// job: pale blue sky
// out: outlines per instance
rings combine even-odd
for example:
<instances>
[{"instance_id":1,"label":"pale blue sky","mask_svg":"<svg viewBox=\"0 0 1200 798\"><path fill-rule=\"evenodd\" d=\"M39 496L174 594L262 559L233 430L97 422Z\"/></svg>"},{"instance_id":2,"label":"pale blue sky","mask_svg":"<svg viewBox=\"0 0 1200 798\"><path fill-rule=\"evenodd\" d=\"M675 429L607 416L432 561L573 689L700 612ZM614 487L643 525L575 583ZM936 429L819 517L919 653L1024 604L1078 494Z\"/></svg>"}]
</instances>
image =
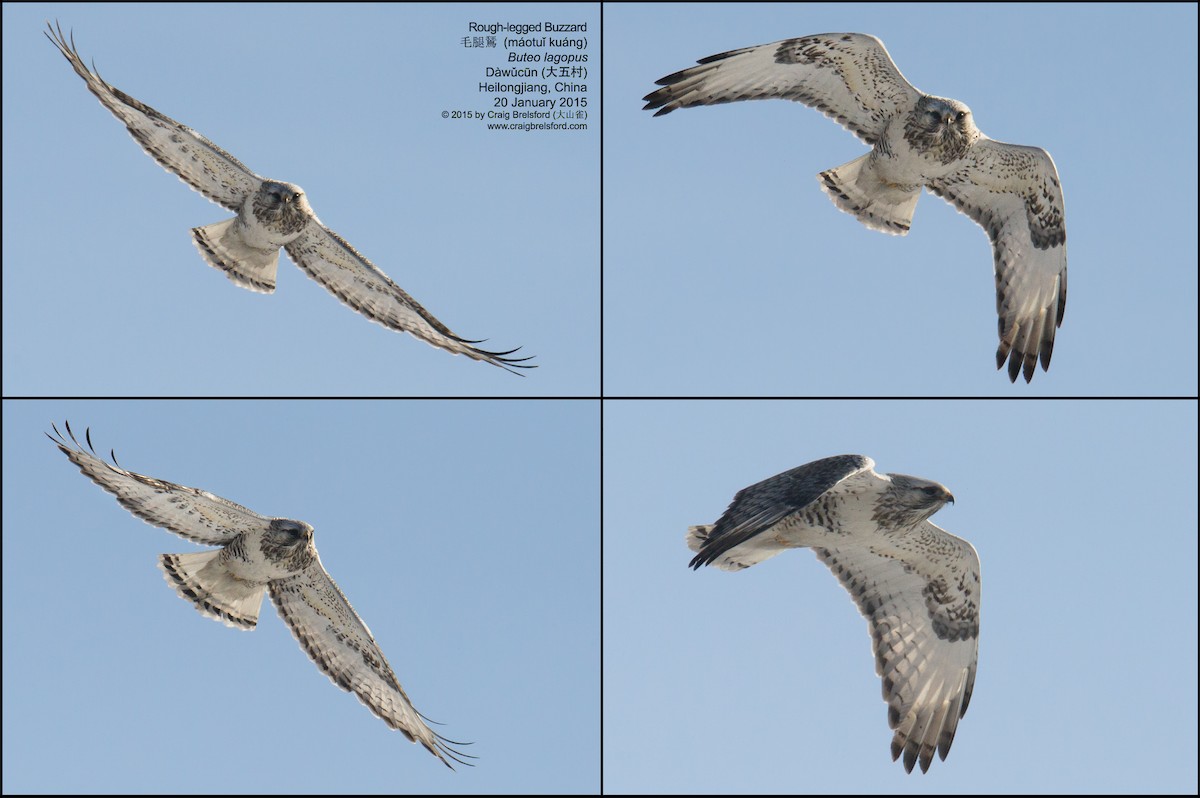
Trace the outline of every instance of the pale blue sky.
<instances>
[{"instance_id":1,"label":"pale blue sky","mask_svg":"<svg viewBox=\"0 0 1200 798\"><path fill-rule=\"evenodd\" d=\"M1197 383L1196 268L1196 6L1190 5L867 6L843 4L739 5L611 5L605 9L605 378L607 395L1195 395ZM998 140L1043 147L1053 155L1064 186L1070 258L1069 298L1050 370L1014 387L993 367L997 332L991 249L984 232L938 197L922 195L910 234L902 239L869 230L830 203L814 176L866 153L867 147L830 120L796 102L764 101L679 110L657 119L640 107L655 80L719 52L827 30L865 32L880 37L906 77L921 90L967 102L983 132Z\"/></svg>"},{"instance_id":2,"label":"pale blue sky","mask_svg":"<svg viewBox=\"0 0 1200 798\"><path fill-rule=\"evenodd\" d=\"M603 595L600 583L600 410L598 401L189 402L13 401L12 395L539 395L600 394L600 14L598 5L227 6L4 5L3 9L4 791L597 792L600 778L601 601L604 605L605 785L610 792L1196 792L1196 402L605 402ZM1194 6L608 5L605 11L605 386L608 395L1196 395L1196 11ZM656 120L640 106L657 79L713 52L838 29L876 34L918 88L967 102L990 137L1049 149L1064 179L1071 258L1070 299L1050 370L1014 387L993 366L996 330L990 248L981 229L927 193L906 239L879 235L834 208L814 175L866 151L850 133L798 103L762 102L683 110ZM736 574L687 571L686 526L716 520L738 489L802 462L846 451L872 455L881 469L940 480L959 498L934 521L975 543L983 562L984 598L979 682L948 762L911 777L888 758L889 734L864 622L836 580L806 551ZM370 626L416 705L483 759L454 775L320 675L271 608L249 636L204 618L171 594L154 565L157 554L196 548L137 520L69 464L41 433L65 417L133 470L210 490L258 510L312 522L324 563ZM188 230L228 216L148 159L40 33L56 17L112 84L202 132L260 173L303 185L319 215L457 332L535 355L540 368L521 379L368 323L283 259L274 297L241 290L199 259ZM440 118L443 109L487 107L474 88L497 54L461 48L468 21L588 21L591 131L502 135Z\"/></svg>"},{"instance_id":3,"label":"pale blue sky","mask_svg":"<svg viewBox=\"0 0 1200 798\"><path fill-rule=\"evenodd\" d=\"M745 402L611 401L605 404L604 709L605 788L607 792L871 794L920 793L1192 793L1196 792L1197 608L1196 406L1194 402ZM834 576L808 551L786 553L740 573L688 569L687 526L716 520L739 489L793 466L840 452L868 454L880 471L906 473L943 482L957 498L932 521L976 546L982 565L980 656L975 692L946 762L936 761L927 775L909 775L889 757L890 736L866 623Z\"/></svg>"},{"instance_id":4,"label":"pale blue sky","mask_svg":"<svg viewBox=\"0 0 1200 798\"><path fill-rule=\"evenodd\" d=\"M596 402L441 401L341 402L9 402L4 403L3 700L4 792L537 793L596 792L599 782L599 409ZM245 634L203 617L169 589L155 565L158 553L198 551L199 547L140 521L83 476L41 433L65 418L79 434L90 424L94 444L132 470L214 492L265 514L297 518L313 524L322 561L374 634L416 707L480 757L477 767L452 772L336 687L309 661L273 608L264 604L258 629Z\"/></svg>"},{"instance_id":5,"label":"pale blue sky","mask_svg":"<svg viewBox=\"0 0 1200 798\"><path fill-rule=\"evenodd\" d=\"M501 132L440 117L445 109L489 110L477 88L487 66L504 65L503 51L462 48L469 21L588 21L593 105L599 105L599 11L596 5L465 5L207 6L3 5L4 384L7 395L597 395L599 379L599 113L586 133ZM351 311L283 257L274 296L241 290L200 260L188 230L229 216L149 159L42 34L47 18L74 32L79 51L110 83L207 136L258 173L302 185L321 220L355 246L456 333L500 350L520 346L541 366L522 379L382 328Z\"/></svg>"}]
</instances>

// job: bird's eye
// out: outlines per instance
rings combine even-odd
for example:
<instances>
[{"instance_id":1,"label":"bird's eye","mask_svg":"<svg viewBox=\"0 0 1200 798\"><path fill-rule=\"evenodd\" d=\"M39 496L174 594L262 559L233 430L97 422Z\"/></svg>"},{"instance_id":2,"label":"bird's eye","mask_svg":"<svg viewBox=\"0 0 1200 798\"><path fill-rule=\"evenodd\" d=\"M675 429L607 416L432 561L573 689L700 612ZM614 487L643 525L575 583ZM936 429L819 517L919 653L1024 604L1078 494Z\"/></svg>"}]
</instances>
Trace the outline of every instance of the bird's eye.
<instances>
[{"instance_id":1,"label":"bird's eye","mask_svg":"<svg viewBox=\"0 0 1200 798\"><path fill-rule=\"evenodd\" d=\"M933 486L929 486L922 489L925 493L929 495L933 495L937 492L937 488Z\"/></svg>"},{"instance_id":2,"label":"bird's eye","mask_svg":"<svg viewBox=\"0 0 1200 798\"><path fill-rule=\"evenodd\" d=\"M965 118L966 114L964 111L959 111L956 116L956 121L961 121Z\"/></svg>"}]
</instances>

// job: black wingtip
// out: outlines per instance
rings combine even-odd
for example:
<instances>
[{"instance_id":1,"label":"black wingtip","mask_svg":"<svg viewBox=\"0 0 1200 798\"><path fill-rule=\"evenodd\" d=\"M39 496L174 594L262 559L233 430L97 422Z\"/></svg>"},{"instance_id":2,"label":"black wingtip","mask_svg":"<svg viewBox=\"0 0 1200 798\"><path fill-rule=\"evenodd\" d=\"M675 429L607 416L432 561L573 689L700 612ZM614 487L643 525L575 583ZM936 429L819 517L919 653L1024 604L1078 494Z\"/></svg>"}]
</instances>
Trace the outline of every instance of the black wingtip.
<instances>
[{"instance_id":1,"label":"black wingtip","mask_svg":"<svg viewBox=\"0 0 1200 798\"><path fill-rule=\"evenodd\" d=\"M64 436L58 429L55 422L51 422L51 427L54 433L54 436L49 433L44 433L59 449L65 451L66 441Z\"/></svg>"},{"instance_id":2,"label":"black wingtip","mask_svg":"<svg viewBox=\"0 0 1200 798\"><path fill-rule=\"evenodd\" d=\"M529 364L524 362L533 359L533 355L515 358L509 356L519 351L522 347L517 347L511 350L494 352L471 346L472 351L481 357L480 359L497 366L515 375L524 377L525 375L512 369L532 369L537 368L539 364Z\"/></svg>"},{"instance_id":3,"label":"black wingtip","mask_svg":"<svg viewBox=\"0 0 1200 798\"><path fill-rule=\"evenodd\" d=\"M525 361L532 360L535 356L531 355L517 358L508 357L523 348L519 346L509 350L495 351L480 348L478 344L484 343L489 339L467 339L446 331L446 333L458 343L465 346L470 350L467 354L475 359L492 364L518 376L526 376L512 369L527 369L538 368L537 364L526 364Z\"/></svg>"},{"instance_id":4,"label":"black wingtip","mask_svg":"<svg viewBox=\"0 0 1200 798\"><path fill-rule=\"evenodd\" d=\"M1047 372L1050 364L1053 348L1053 342L1051 341L1046 343L1040 353L1040 361L1043 372Z\"/></svg>"},{"instance_id":5,"label":"black wingtip","mask_svg":"<svg viewBox=\"0 0 1200 798\"><path fill-rule=\"evenodd\" d=\"M997 367L998 370L1004 367L1007 360L1007 374L1011 383L1015 383L1020 370L1020 360L1015 353L1011 352L1005 353L1007 357L1002 357L999 351L997 355L998 362Z\"/></svg>"},{"instance_id":6,"label":"black wingtip","mask_svg":"<svg viewBox=\"0 0 1200 798\"><path fill-rule=\"evenodd\" d=\"M435 744L437 749L436 754L450 770L455 770L454 766L450 764L450 760L467 767L476 767L473 762L465 761L469 759L479 759L478 756L467 754L450 746L464 746L473 744L453 741L435 733Z\"/></svg>"},{"instance_id":7,"label":"black wingtip","mask_svg":"<svg viewBox=\"0 0 1200 798\"><path fill-rule=\"evenodd\" d=\"M78 448L82 449L82 447L79 443L71 428L69 424L69 420L65 420L64 424L68 434L72 441ZM90 432L90 426L88 429Z\"/></svg>"}]
</instances>

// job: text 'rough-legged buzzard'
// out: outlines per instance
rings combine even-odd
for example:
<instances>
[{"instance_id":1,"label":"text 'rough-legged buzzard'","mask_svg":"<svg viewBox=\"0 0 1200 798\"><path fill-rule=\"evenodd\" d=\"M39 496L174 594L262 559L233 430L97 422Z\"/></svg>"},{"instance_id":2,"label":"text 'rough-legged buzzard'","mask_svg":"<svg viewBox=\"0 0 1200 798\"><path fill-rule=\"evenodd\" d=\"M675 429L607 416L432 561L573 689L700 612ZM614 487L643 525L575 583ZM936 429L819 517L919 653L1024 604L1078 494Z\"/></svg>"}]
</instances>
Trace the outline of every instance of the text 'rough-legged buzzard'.
<instances>
[{"instance_id":1,"label":"text 'rough-legged buzzard'","mask_svg":"<svg viewBox=\"0 0 1200 798\"><path fill-rule=\"evenodd\" d=\"M996 356L998 369L1008 360L1008 375L1013 382L1020 373L1030 382L1039 358L1044 371L1049 366L1057 327L1061 325L1065 308L1067 265L1063 194L1054 162L1044 149L995 142L977 129L969 108L960 102L921 93L903 77L879 39L866 34L838 33L814 35L731 51L702 59L694 66L656 81L663 87L647 95L645 110L658 109L655 117L680 108L745 100L779 98L794 100L822 111L873 148L868 154L818 175L822 188L838 208L853 215L869 228L903 236L908 232L922 185L945 199L985 229L993 245L1000 341Z\"/></svg>"},{"instance_id":2,"label":"text 'rough-legged buzzard'","mask_svg":"<svg viewBox=\"0 0 1200 798\"><path fill-rule=\"evenodd\" d=\"M536 367L522 362L531 359L507 357L518 350L494 352L475 347L481 341L464 339L455 334L336 233L324 226L313 212L303 191L295 184L263 178L202 135L106 83L95 70L85 65L72 42L65 39L60 28L51 27L48 36L93 93L128 129L135 140L159 164L213 202L237 213L236 218L192 229L193 240L204 260L239 286L260 293L273 293L280 247L309 276L354 310L389 329L409 333L433 346L507 369Z\"/></svg>"},{"instance_id":3,"label":"text 'rough-legged buzzard'","mask_svg":"<svg viewBox=\"0 0 1200 798\"><path fill-rule=\"evenodd\" d=\"M255 629L264 592L269 593L280 615L309 656L336 686L353 693L378 717L412 741L420 743L450 768L450 760L469 765L451 745L461 745L434 732L413 706L369 630L322 565L313 538L314 528L303 521L266 517L206 491L163 481L122 469L113 455L111 465L95 454L88 430L86 451L66 426L69 441L55 428L51 440L86 476L116 497L120 504L139 518L196 543L222 547L204 552L159 555L159 567L169 585L203 615L243 631Z\"/></svg>"},{"instance_id":4,"label":"text 'rough-legged buzzard'","mask_svg":"<svg viewBox=\"0 0 1200 798\"><path fill-rule=\"evenodd\" d=\"M893 761L903 753L905 769L910 772L917 761L925 773L936 750L944 761L971 697L977 666L981 566L973 546L927 520L954 496L941 484L905 475L875 473L873 459L859 455L841 455L814 461L740 490L716 524L690 527L685 540L696 554L690 563L692 568L713 564L724 570L743 570L790 548L809 547L835 573L869 623L890 726L895 732L891 747Z\"/></svg>"}]
</instances>

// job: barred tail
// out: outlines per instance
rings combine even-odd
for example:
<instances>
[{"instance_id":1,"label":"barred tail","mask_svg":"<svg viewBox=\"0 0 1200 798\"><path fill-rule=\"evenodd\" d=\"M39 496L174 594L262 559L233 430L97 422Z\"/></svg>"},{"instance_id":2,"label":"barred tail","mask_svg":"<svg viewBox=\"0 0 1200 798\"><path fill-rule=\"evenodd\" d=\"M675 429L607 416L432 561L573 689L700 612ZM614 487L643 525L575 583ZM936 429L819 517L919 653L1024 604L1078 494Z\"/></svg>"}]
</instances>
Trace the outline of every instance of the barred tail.
<instances>
[{"instance_id":1,"label":"barred tail","mask_svg":"<svg viewBox=\"0 0 1200 798\"><path fill-rule=\"evenodd\" d=\"M241 239L238 216L225 221L192 229L194 242L202 257L208 264L225 272L227 277L236 284L249 290L261 293L271 293L275 290L279 248L264 251L249 246Z\"/></svg>"},{"instance_id":2,"label":"barred tail","mask_svg":"<svg viewBox=\"0 0 1200 798\"><path fill-rule=\"evenodd\" d=\"M920 185L908 186L893 185L879 179L870 160L873 153L869 153L857 159L819 174L822 188L839 209L854 216L867 227L894 235L904 235L909 231L915 207L920 195Z\"/></svg>"},{"instance_id":3,"label":"barred tail","mask_svg":"<svg viewBox=\"0 0 1200 798\"><path fill-rule=\"evenodd\" d=\"M689 527L686 537L686 541L690 550L699 553L707 541L714 525L701 525Z\"/></svg>"},{"instance_id":4,"label":"barred tail","mask_svg":"<svg viewBox=\"0 0 1200 798\"><path fill-rule=\"evenodd\" d=\"M716 525L690 526L685 539L689 549L697 553L689 565L694 569L710 564L724 571L736 571L744 569L770 558L786 549L770 539L756 538L728 547L727 538L720 536L714 541L710 537Z\"/></svg>"},{"instance_id":5,"label":"barred tail","mask_svg":"<svg viewBox=\"0 0 1200 798\"><path fill-rule=\"evenodd\" d=\"M250 583L233 577L219 558L223 550L216 550L186 554L164 554L159 556L159 567L168 583L180 597L193 603L196 609L204 615L234 628L249 630L255 628L266 584Z\"/></svg>"}]
</instances>

